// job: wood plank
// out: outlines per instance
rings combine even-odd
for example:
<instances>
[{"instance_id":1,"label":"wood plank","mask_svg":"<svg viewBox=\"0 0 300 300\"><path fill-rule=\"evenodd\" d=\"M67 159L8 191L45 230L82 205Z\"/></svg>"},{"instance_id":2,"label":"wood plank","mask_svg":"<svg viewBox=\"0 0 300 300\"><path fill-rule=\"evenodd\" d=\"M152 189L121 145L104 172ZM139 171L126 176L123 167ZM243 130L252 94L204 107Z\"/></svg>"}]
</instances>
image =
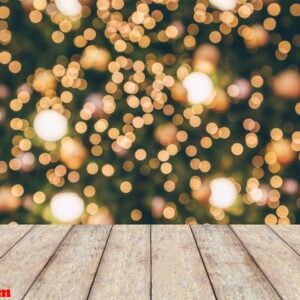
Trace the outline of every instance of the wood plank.
<instances>
[{"instance_id":1,"label":"wood plank","mask_svg":"<svg viewBox=\"0 0 300 300\"><path fill-rule=\"evenodd\" d=\"M0 258L20 240L33 226L34 225L1 225L0 228L0 238L1 236L0 243Z\"/></svg>"},{"instance_id":2,"label":"wood plank","mask_svg":"<svg viewBox=\"0 0 300 300\"><path fill-rule=\"evenodd\" d=\"M101 261L90 295L89 299L130 299L132 300L149 299L150 295L150 226L144 225L115 225L113 228Z\"/></svg>"},{"instance_id":3,"label":"wood plank","mask_svg":"<svg viewBox=\"0 0 300 300\"><path fill-rule=\"evenodd\" d=\"M47 263L49 259L68 232L71 226L49 226L37 225L14 247L0 260L0 287L3 289L11 289L12 299L21 299L27 290Z\"/></svg>"},{"instance_id":4,"label":"wood plank","mask_svg":"<svg viewBox=\"0 0 300 300\"><path fill-rule=\"evenodd\" d=\"M241 225L232 225L233 229L248 251L272 284L283 299L300 299L300 261L299 256L268 227L264 225L249 226Z\"/></svg>"},{"instance_id":5,"label":"wood plank","mask_svg":"<svg viewBox=\"0 0 300 300\"><path fill-rule=\"evenodd\" d=\"M288 244L300 255L300 225L275 225L269 227L274 231Z\"/></svg>"},{"instance_id":6,"label":"wood plank","mask_svg":"<svg viewBox=\"0 0 300 300\"><path fill-rule=\"evenodd\" d=\"M200 299L215 299L215 297L203 264L190 228L188 225L156 225L152 227L152 291L153 299Z\"/></svg>"},{"instance_id":7,"label":"wood plank","mask_svg":"<svg viewBox=\"0 0 300 300\"><path fill-rule=\"evenodd\" d=\"M214 225L196 225L192 227L199 249L201 253L216 294L218 299L281 299L266 279L263 274L241 244L232 231L228 226Z\"/></svg>"},{"instance_id":8,"label":"wood plank","mask_svg":"<svg viewBox=\"0 0 300 300\"><path fill-rule=\"evenodd\" d=\"M90 226L78 225L72 229L51 260L31 288L24 299L71 299L86 299L94 277L108 237L112 226Z\"/></svg>"}]
</instances>

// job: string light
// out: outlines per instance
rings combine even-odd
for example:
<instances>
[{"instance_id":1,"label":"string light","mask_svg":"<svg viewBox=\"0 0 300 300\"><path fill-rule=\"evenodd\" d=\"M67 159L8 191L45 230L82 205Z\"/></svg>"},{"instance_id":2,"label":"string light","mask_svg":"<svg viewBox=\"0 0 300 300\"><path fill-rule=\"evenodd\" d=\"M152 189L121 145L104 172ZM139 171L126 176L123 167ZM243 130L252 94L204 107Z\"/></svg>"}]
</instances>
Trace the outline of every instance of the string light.
<instances>
[{"instance_id":1,"label":"string light","mask_svg":"<svg viewBox=\"0 0 300 300\"><path fill-rule=\"evenodd\" d=\"M54 110L43 110L37 114L34 120L33 126L36 133L43 140L51 142L56 141L62 138L67 132L67 119L61 114Z\"/></svg>"},{"instance_id":2,"label":"string light","mask_svg":"<svg viewBox=\"0 0 300 300\"><path fill-rule=\"evenodd\" d=\"M203 103L211 99L213 94L214 90L213 84L209 76L203 73L199 72L193 72L188 75L184 78L183 85L186 89L188 94L188 99L191 104L198 104Z\"/></svg>"},{"instance_id":3,"label":"string light","mask_svg":"<svg viewBox=\"0 0 300 300\"><path fill-rule=\"evenodd\" d=\"M71 192L62 192L60 193L55 195L51 200L50 204L51 212L56 219L61 222L67 223L76 221L81 215L83 211L84 207L84 203L82 199L75 193Z\"/></svg>"},{"instance_id":4,"label":"string light","mask_svg":"<svg viewBox=\"0 0 300 300\"><path fill-rule=\"evenodd\" d=\"M55 4L59 11L63 14L67 16L72 17L80 14L82 10L82 8L81 4L79 0L67 0L69 1L61 0L55 0Z\"/></svg>"},{"instance_id":5,"label":"string light","mask_svg":"<svg viewBox=\"0 0 300 300\"><path fill-rule=\"evenodd\" d=\"M224 178L215 178L217 179L213 179L210 183L211 195L209 200L210 204L216 207L223 209L225 209L229 207L233 204L236 199L237 195L237 190L234 184L230 179Z\"/></svg>"},{"instance_id":6,"label":"string light","mask_svg":"<svg viewBox=\"0 0 300 300\"><path fill-rule=\"evenodd\" d=\"M227 1L221 0L209 0L210 4L211 4L218 9L224 11L236 9L235 8L237 4L237 1L235 0L225 0Z\"/></svg>"}]
</instances>

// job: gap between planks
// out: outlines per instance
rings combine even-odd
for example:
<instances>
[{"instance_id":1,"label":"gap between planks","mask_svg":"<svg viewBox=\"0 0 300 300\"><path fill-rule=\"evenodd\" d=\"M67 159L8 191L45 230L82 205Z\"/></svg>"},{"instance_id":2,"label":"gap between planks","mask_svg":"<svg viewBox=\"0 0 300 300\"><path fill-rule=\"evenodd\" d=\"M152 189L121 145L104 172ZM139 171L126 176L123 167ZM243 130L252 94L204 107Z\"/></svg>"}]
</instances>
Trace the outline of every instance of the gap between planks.
<instances>
[{"instance_id":1,"label":"gap between planks","mask_svg":"<svg viewBox=\"0 0 300 300\"><path fill-rule=\"evenodd\" d=\"M208 225L192 226L192 230L198 247L201 252L203 259L203 263L206 267L208 275L211 280L217 299L269 299L280 299L278 294L267 280L257 265L255 260L249 255L247 250L243 244L237 238L228 226Z\"/></svg>"},{"instance_id":2,"label":"gap between planks","mask_svg":"<svg viewBox=\"0 0 300 300\"><path fill-rule=\"evenodd\" d=\"M47 267L52 259L55 255L62 244L68 235L74 227L74 225L72 225L68 231L67 231L65 235L59 243L57 247L49 258L45 265L43 267L37 275L35 279L31 284L21 299L24 299L34 284L38 279L42 273Z\"/></svg>"},{"instance_id":3,"label":"gap between planks","mask_svg":"<svg viewBox=\"0 0 300 300\"><path fill-rule=\"evenodd\" d=\"M300 251L295 249L290 243L289 241L285 239L286 237L285 238L281 235L279 234L277 230L278 230L277 226L284 226L284 227L288 225L276 225L276 230L274 230L273 226L268 225L268 228L275 233L278 237L280 239L288 246L289 246L291 250L295 252L296 254L300 256ZM298 249L300 247L299 245Z\"/></svg>"},{"instance_id":4,"label":"gap between planks","mask_svg":"<svg viewBox=\"0 0 300 300\"><path fill-rule=\"evenodd\" d=\"M0 255L0 260L10 251L27 235L34 227L34 225L28 225L29 229L26 231L18 238L4 251L2 255ZM8 229L10 225L7 225L7 226ZM3 241L3 236L1 238ZM4 225L5 226L6 228L6 225ZM16 226L18 226L17 224Z\"/></svg>"},{"instance_id":5,"label":"gap between planks","mask_svg":"<svg viewBox=\"0 0 300 300\"><path fill-rule=\"evenodd\" d=\"M232 225L232 228L239 238L246 246L249 253L255 260L263 272L276 289L276 290L281 297L285 299L299 299L300 292L300 288L299 284L300 280L300 264L299 255L295 252L267 226L256 226ZM285 239L289 239L293 243L293 235L297 243L294 244L300 246L299 231L299 227L292 227L294 231L294 235L291 230L289 235L285 235ZM284 228L288 231L288 226Z\"/></svg>"},{"instance_id":6,"label":"gap between planks","mask_svg":"<svg viewBox=\"0 0 300 300\"><path fill-rule=\"evenodd\" d=\"M248 255L249 256L260 271L264 277L266 281L267 281L277 294L281 300L282 299L283 299L278 291L270 280L261 267L249 251L244 243L240 238L238 235L234 230L230 224L229 227L233 233L234 235L245 250ZM265 226L264 224L263 226Z\"/></svg>"},{"instance_id":7,"label":"gap between planks","mask_svg":"<svg viewBox=\"0 0 300 300\"><path fill-rule=\"evenodd\" d=\"M111 227L107 238L105 244L102 254L100 257L99 262L97 266L96 270L94 274L93 279L90 286L86 300L87 299L89 299L91 293L96 277L97 274L100 268L101 262L107 247L108 242L109 240L114 227L113 224Z\"/></svg>"},{"instance_id":8,"label":"gap between planks","mask_svg":"<svg viewBox=\"0 0 300 300\"><path fill-rule=\"evenodd\" d=\"M210 285L215 297L215 299L218 299L216 293L215 289L209 274L207 268L206 264L204 263L203 256L202 256L200 248L198 246L198 242L197 244L196 238L191 225L189 225L190 230L192 234L194 242L199 254L201 261L203 265L209 281Z\"/></svg>"}]
</instances>

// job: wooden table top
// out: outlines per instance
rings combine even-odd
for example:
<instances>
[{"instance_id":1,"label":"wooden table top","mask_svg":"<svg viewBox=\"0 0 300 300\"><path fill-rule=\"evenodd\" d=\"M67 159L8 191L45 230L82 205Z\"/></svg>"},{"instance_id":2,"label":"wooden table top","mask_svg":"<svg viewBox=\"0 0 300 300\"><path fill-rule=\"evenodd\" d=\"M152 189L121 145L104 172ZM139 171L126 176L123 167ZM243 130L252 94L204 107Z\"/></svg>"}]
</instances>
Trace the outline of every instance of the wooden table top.
<instances>
[{"instance_id":1,"label":"wooden table top","mask_svg":"<svg viewBox=\"0 0 300 300\"><path fill-rule=\"evenodd\" d=\"M75 300L80 299L212 299L300 299L300 226L294 225L290 226L240 225L225 226L211 225L125 225L101 226L3 225L0 229L0 299L9 291L12 299L65 299Z\"/></svg>"}]
</instances>

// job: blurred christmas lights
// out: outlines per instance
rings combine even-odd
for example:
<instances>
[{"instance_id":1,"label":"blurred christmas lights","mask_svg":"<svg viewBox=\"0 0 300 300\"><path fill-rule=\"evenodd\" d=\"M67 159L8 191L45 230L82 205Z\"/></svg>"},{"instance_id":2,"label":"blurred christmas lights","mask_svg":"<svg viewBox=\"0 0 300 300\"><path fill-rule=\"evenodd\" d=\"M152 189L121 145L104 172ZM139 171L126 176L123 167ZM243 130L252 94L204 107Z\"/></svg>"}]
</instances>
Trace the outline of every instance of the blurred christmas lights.
<instances>
[{"instance_id":1,"label":"blurred christmas lights","mask_svg":"<svg viewBox=\"0 0 300 300\"><path fill-rule=\"evenodd\" d=\"M50 222L100 224L119 222L227 223L232 222L264 222L268 224L284 224L299 222L299 171L300 131L298 119L300 114L300 78L298 66L299 58L300 36L294 29L299 25L300 5L291 0L283 4L272 0L195 1L193 9L186 1L156 0L132 2L121 0L67 0L40 0L0 1L0 44L4 47L0 51L0 132L1 136L0 157L0 222Z\"/></svg>"}]
</instances>

